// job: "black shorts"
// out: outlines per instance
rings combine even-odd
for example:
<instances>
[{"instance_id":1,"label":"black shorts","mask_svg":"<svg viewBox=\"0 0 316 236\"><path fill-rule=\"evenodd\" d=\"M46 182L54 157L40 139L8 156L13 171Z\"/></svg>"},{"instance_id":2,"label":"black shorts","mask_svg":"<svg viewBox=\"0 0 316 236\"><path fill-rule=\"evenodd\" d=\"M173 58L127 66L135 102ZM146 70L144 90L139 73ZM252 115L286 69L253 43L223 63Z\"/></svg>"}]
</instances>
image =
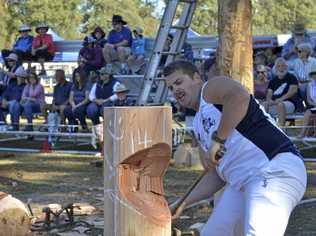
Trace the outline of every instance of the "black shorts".
<instances>
[{"instance_id":1,"label":"black shorts","mask_svg":"<svg viewBox=\"0 0 316 236\"><path fill-rule=\"evenodd\" d=\"M42 49L44 50L40 50L36 51L36 53L33 59L37 61L37 60L42 58L43 59L46 61L50 61L53 60L54 56L54 54L50 54L47 50L48 49Z\"/></svg>"}]
</instances>

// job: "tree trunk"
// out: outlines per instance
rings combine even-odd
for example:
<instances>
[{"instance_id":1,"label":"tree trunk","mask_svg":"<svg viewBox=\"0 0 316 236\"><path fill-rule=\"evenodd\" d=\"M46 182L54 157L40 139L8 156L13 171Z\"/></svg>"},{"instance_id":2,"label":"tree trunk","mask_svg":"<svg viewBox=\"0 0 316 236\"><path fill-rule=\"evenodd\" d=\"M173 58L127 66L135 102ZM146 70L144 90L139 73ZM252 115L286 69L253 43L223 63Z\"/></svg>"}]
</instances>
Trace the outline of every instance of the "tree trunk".
<instances>
[{"instance_id":1,"label":"tree trunk","mask_svg":"<svg viewBox=\"0 0 316 236\"><path fill-rule=\"evenodd\" d=\"M221 75L226 75L238 81L251 93L253 93L253 60L251 20L252 18L252 11L251 0L218 0L219 8L218 26L219 44L217 61L219 70Z\"/></svg>"},{"instance_id":2,"label":"tree trunk","mask_svg":"<svg viewBox=\"0 0 316 236\"><path fill-rule=\"evenodd\" d=\"M22 202L15 198L10 195L0 192L0 236L25 236L29 233L31 224L30 217L26 208Z\"/></svg>"},{"instance_id":3,"label":"tree trunk","mask_svg":"<svg viewBox=\"0 0 316 236\"><path fill-rule=\"evenodd\" d=\"M167 203L164 197L163 184L163 176L168 166L171 155L171 127L172 123L171 114L171 109L168 107L119 107L104 109L104 216L105 221L104 228L104 236L134 236L139 235L162 236L171 236L171 214Z\"/></svg>"}]
</instances>

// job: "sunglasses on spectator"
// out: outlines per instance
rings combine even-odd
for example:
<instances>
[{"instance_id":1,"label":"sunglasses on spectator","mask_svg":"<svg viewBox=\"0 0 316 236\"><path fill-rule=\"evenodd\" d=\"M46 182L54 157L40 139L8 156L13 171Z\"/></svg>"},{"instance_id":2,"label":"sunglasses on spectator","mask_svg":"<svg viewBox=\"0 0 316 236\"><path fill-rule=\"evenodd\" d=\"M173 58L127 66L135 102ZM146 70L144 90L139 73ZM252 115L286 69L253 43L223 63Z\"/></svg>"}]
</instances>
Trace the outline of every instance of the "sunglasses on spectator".
<instances>
[{"instance_id":1,"label":"sunglasses on spectator","mask_svg":"<svg viewBox=\"0 0 316 236\"><path fill-rule=\"evenodd\" d=\"M266 71L257 71L258 74L262 74L266 73Z\"/></svg>"},{"instance_id":2,"label":"sunglasses on spectator","mask_svg":"<svg viewBox=\"0 0 316 236\"><path fill-rule=\"evenodd\" d=\"M309 73L310 76L312 76L316 75L316 72L313 72Z\"/></svg>"},{"instance_id":3,"label":"sunglasses on spectator","mask_svg":"<svg viewBox=\"0 0 316 236\"><path fill-rule=\"evenodd\" d=\"M100 73L100 75L110 75L107 73Z\"/></svg>"}]
</instances>

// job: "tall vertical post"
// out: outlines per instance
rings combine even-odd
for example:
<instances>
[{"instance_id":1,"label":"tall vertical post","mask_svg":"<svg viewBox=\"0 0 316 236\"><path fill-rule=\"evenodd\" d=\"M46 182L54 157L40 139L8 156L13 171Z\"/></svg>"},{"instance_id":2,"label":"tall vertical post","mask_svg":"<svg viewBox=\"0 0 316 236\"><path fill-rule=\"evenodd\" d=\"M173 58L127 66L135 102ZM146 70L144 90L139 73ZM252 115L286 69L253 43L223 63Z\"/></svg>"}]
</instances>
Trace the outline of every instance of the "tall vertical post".
<instances>
[{"instance_id":1,"label":"tall vertical post","mask_svg":"<svg viewBox=\"0 0 316 236\"><path fill-rule=\"evenodd\" d=\"M171 217L167 202L164 197L163 186L163 176L168 166L171 153L172 131L172 118L171 107L112 107L104 109L104 218L105 222L104 227L104 236L134 236L138 235L167 236L171 236Z\"/></svg>"},{"instance_id":2,"label":"tall vertical post","mask_svg":"<svg viewBox=\"0 0 316 236\"><path fill-rule=\"evenodd\" d=\"M218 0L219 7L218 22L219 45L217 61L220 74L229 76L234 79L240 81L243 86L251 93L253 93L253 61L252 57L253 53L252 47L252 31L251 27L252 13L252 9L251 0Z\"/></svg>"}]
</instances>

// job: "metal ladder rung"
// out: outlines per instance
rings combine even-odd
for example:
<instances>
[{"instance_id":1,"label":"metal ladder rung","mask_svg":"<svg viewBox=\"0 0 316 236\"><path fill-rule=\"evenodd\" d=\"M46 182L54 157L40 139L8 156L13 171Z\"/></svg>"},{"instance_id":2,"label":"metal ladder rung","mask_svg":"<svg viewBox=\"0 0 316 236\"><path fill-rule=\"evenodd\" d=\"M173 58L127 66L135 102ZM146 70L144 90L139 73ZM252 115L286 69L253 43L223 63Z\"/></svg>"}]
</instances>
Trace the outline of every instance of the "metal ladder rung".
<instances>
[{"instance_id":1,"label":"metal ladder rung","mask_svg":"<svg viewBox=\"0 0 316 236\"><path fill-rule=\"evenodd\" d=\"M175 52L171 52L165 51L160 53L162 54L160 55L177 55L181 54L181 51Z\"/></svg>"},{"instance_id":2,"label":"metal ladder rung","mask_svg":"<svg viewBox=\"0 0 316 236\"><path fill-rule=\"evenodd\" d=\"M195 3L198 1L196 0L179 0L179 2L186 3Z\"/></svg>"},{"instance_id":3,"label":"metal ladder rung","mask_svg":"<svg viewBox=\"0 0 316 236\"><path fill-rule=\"evenodd\" d=\"M177 29L181 29L184 30L190 27L188 26L184 26L180 25L182 26L178 25L174 25L169 28Z\"/></svg>"}]
</instances>

